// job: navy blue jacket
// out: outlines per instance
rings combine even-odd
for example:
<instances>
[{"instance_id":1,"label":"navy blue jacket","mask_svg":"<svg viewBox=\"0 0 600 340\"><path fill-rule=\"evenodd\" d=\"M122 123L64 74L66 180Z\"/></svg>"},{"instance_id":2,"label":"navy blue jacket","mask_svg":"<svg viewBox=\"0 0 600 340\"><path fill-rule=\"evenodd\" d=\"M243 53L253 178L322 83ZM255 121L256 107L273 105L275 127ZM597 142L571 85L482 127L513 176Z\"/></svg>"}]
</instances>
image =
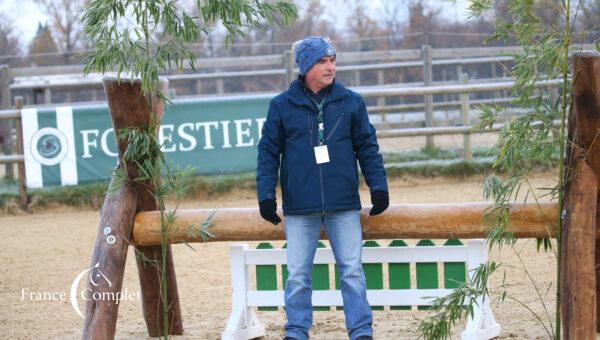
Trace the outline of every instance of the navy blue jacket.
<instances>
[{"instance_id":1,"label":"navy blue jacket","mask_svg":"<svg viewBox=\"0 0 600 340\"><path fill-rule=\"evenodd\" d=\"M258 200L275 199L275 189L280 171L280 182L282 190L284 215L293 215L344 210L361 209L358 187L359 183L357 159L371 192L379 190L388 191L386 175L376 138L375 129L369 122L364 100L359 94L348 89L338 82L334 82L324 105L324 135L329 154L330 162L317 165L313 148L318 145L317 108L304 90L301 81L296 78L287 90L271 100L267 117L262 129L262 135L258 145L257 186Z\"/></svg>"}]
</instances>

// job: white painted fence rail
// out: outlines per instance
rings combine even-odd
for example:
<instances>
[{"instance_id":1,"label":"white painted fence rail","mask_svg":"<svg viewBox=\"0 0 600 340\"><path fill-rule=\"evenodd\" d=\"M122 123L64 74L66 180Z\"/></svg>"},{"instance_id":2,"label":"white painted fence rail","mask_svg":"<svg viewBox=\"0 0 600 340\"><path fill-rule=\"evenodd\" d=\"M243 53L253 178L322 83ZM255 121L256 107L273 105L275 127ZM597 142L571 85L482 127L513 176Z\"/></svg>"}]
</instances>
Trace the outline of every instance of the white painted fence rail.
<instances>
[{"instance_id":1,"label":"white painted fence rail","mask_svg":"<svg viewBox=\"0 0 600 340\"><path fill-rule=\"evenodd\" d=\"M287 263L287 249L250 249L247 244L235 244L230 247L232 298L232 312L222 336L222 340L245 340L265 336L265 327L258 319L253 307L270 306L284 306L284 290L258 291L251 288L250 273L253 265L282 265ZM392 247L363 247L362 258L363 263L419 263L442 262L466 262L469 278L474 270L486 261L485 247L482 240L471 240L462 246L422 246ZM448 295L452 289L412 289L389 289L367 290L367 295L370 305L388 306L431 305L434 298ZM476 340L493 338L500 334L500 326L495 320L490 307L489 298L484 301L479 300L475 306L473 318L469 318L465 329L461 334L462 340ZM312 298L313 306L344 306L340 290L314 290ZM313 264L331 264L335 262L331 248L317 248Z\"/></svg>"}]
</instances>

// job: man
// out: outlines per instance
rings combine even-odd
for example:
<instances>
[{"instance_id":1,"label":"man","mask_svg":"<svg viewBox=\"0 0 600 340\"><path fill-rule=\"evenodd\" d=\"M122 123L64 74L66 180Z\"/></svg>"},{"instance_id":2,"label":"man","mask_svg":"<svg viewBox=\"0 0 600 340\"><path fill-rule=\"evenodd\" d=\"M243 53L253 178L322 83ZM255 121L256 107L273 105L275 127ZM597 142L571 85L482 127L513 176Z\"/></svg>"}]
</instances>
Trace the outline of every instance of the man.
<instances>
[{"instance_id":1,"label":"man","mask_svg":"<svg viewBox=\"0 0 600 340\"><path fill-rule=\"evenodd\" d=\"M284 227L287 243L287 263L288 277L285 289L286 339L307 340L312 323L312 266L322 223L331 245L340 274L346 324L350 339L372 339L372 314L366 296L365 279L361 261L362 233L359 213L361 206L358 190L359 183L357 159L370 190L373 207L369 215L381 214L389 205L387 180L374 129L369 122L365 104L361 96L335 81L335 50L327 38L309 37L293 45L295 60L300 76L290 84L289 89L271 100L258 148L257 191L261 216L275 225L282 221L276 213L277 208L275 191L279 171L285 219Z\"/></svg>"}]
</instances>

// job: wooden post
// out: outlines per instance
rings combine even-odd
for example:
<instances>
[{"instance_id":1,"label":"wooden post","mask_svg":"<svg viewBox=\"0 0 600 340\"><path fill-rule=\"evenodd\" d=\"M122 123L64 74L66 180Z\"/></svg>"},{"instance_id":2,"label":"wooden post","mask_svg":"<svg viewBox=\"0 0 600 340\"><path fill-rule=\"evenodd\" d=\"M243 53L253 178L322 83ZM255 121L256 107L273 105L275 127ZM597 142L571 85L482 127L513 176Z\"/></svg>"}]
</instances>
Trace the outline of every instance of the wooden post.
<instances>
[{"instance_id":1,"label":"wooden post","mask_svg":"<svg viewBox=\"0 0 600 340\"><path fill-rule=\"evenodd\" d=\"M494 78L494 80L497 76L497 66L495 62L491 62L490 65L491 74L491 78ZM492 93L492 98L497 98L501 97L500 92L496 91L495 91L493 92Z\"/></svg>"},{"instance_id":2,"label":"wooden post","mask_svg":"<svg viewBox=\"0 0 600 340\"><path fill-rule=\"evenodd\" d=\"M578 149L570 152L570 158L567 164L571 163L571 169L566 174L565 179L571 176L571 180L565 183L565 202L563 212L565 212L561 232L561 295L563 339L595 339L596 329L596 302L595 295L596 291L595 262L595 237L597 194L598 184L594 173L586 162L582 151Z\"/></svg>"},{"instance_id":3,"label":"wooden post","mask_svg":"<svg viewBox=\"0 0 600 340\"><path fill-rule=\"evenodd\" d=\"M463 126L470 126L470 116L469 93L460 93L461 111L462 122ZM463 157L465 161L472 161L472 155L471 134L466 132L463 136ZM460 84L464 85L468 84L469 80L468 76L465 72L460 75Z\"/></svg>"},{"instance_id":4,"label":"wooden post","mask_svg":"<svg viewBox=\"0 0 600 340\"><path fill-rule=\"evenodd\" d=\"M46 88L43 90L44 96L44 104L51 104L52 102L52 97L51 90L50 88Z\"/></svg>"},{"instance_id":5,"label":"wooden post","mask_svg":"<svg viewBox=\"0 0 600 340\"><path fill-rule=\"evenodd\" d=\"M599 328L597 315L600 307L597 282L600 278L598 268L600 261L600 249L597 239L592 236L597 232L598 215L598 181L600 174L600 143L596 140L600 130L600 53L578 53L573 56L574 77L572 101L568 121L568 143L564 179L565 180L563 217L561 235L561 299L564 339L595 339L595 333Z\"/></svg>"},{"instance_id":6,"label":"wooden post","mask_svg":"<svg viewBox=\"0 0 600 340\"><path fill-rule=\"evenodd\" d=\"M457 80L460 80L460 76L463 72L463 68L461 63L459 62L456 66Z\"/></svg>"},{"instance_id":7,"label":"wooden post","mask_svg":"<svg viewBox=\"0 0 600 340\"><path fill-rule=\"evenodd\" d=\"M370 207L364 207L361 211L361 222L364 239L386 239L407 238L416 239L447 238L484 238L490 230L483 218L484 214L490 207L490 202L470 202L466 203L432 204L391 204L384 215L368 216ZM285 240L283 228L271 224L261 218L257 208L224 208L217 211L210 209L178 210L175 222L167 227L167 238L169 243L196 242L204 242L195 228L193 232L183 226L198 225L198 221L205 221L214 214L211 219L212 225L209 230L212 236L205 242L271 240ZM555 237L557 231L556 224L549 225L549 221L555 222L558 218L558 206L555 202L554 203L512 204L510 210L511 226L514 236L518 238ZM158 211L139 212L134 222L132 243L136 245L157 245L161 243L160 224L160 215ZM595 236L600 239L600 232Z\"/></svg>"},{"instance_id":8,"label":"wooden post","mask_svg":"<svg viewBox=\"0 0 600 340\"><path fill-rule=\"evenodd\" d=\"M224 94L224 79L221 77L216 79L216 84L217 94L222 95L220 94Z\"/></svg>"},{"instance_id":9,"label":"wooden post","mask_svg":"<svg viewBox=\"0 0 600 340\"><path fill-rule=\"evenodd\" d=\"M110 273L112 282L122 281L127 250L131 237L131 230L135 213L142 211L157 211L157 205L153 197L154 189L146 183L131 183L120 188L116 196L108 196L102 209L101 224L99 228L92 263L108 264L100 269L108 278ZM147 126L151 120L149 107L147 99L141 95L141 82L119 81L115 78L105 77L103 81L114 129L118 131L123 128ZM162 335L163 313L160 284L161 246L138 246L136 256L142 296L143 311L149 335L155 337ZM113 335L116 324L117 306L111 306L110 301L92 301L87 304L83 339L104 339ZM183 329L171 249L169 245L167 249L167 278L170 327L170 334L183 334ZM155 113L154 119L160 123L165 104L155 101L153 105ZM111 228L111 234L117 238L113 245L107 243L107 237L104 231L107 226ZM130 163L126 171L129 178L137 178L137 168ZM121 160L128 144L117 140L119 156ZM166 91L168 83L165 79L161 81L162 90ZM120 284L115 284L111 289L120 290ZM112 330L112 333L107 333L107 329Z\"/></svg>"},{"instance_id":10,"label":"wooden post","mask_svg":"<svg viewBox=\"0 0 600 340\"><path fill-rule=\"evenodd\" d=\"M28 198L26 184L26 180L25 165L24 161L17 164L18 176L18 180L19 200L21 209L27 210L28 202ZM22 124L22 116L20 115L15 124L16 130L16 153L20 155L24 155L24 146ZM17 110L21 110L23 107L23 97L17 96L15 99L15 106Z\"/></svg>"},{"instance_id":11,"label":"wooden post","mask_svg":"<svg viewBox=\"0 0 600 340\"><path fill-rule=\"evenodd\" d=\"M11 99L10 86L9 69L8 65L0 65L0 109L7 109L11 107ZM5 120L0 120L0 127L2 130L2 134L4 138L3 145L3 155L11 155L13 142L12 141L12 119L7 119ZM10 180L14 179L13 163L5 163L5 178Z\"/></svg>"},{"instance_id":12,"label":"wooden post","mask_svg":"<svg viewBox=\"0 0 600 340\"><path fill-rule=\"evenodd\" d=\"M404 68L399 68L398 71L398 83L403 83L405 80L405 73ZM404 97L400 96L399 99L399 103L400 105L404 104ZM404 119L405 115L402 115L402 121L404 121Z\"/></svg>"},{"instance_id":13,"label":"wooden post","mask_svg":"<svg viewBox=\"0 0 600 340\"><path fill-rule=\"evenodd\" d=\"M432 86L432 66L431 49L429 45L423 45L422 48L423 72L423 78L424 86ZM424 95L425 111L425 127L433 127L433 95ZM433 136L426 136L426 147L434 147L434 140Z\"/></svg>"},{"instance_id":14,"label":"wooden post","mask_svg":"<svg viewBox=\"0 0 600 340\"><path fill-rule=\"evenodd\" d=\"M383 70L378 70L377 73L378 85L384 85L384 74ZM386 102L386 98L384 97L377 97L377 106L382 107L384 107ZM380 114L381 118L381 122L384 123L386 122L386 112L382 110Z\"/></svg>"},{"instance_id":15,"label":"wooden post","mask_svg":"<svg viewBox=\"0 0 600 340\"><path fill-rule=\"evenodd\" d=\"M98 280L95 286L88 279L89 297L95 293L106 294L100 296L110 296L109 294L115 294L121 291L127 253L129 247L131 230L136 211L137 200L135 187L130 183L121 186L116 192L107 194L101 211L101 215L90 268L95 268L89 272L92 278L101 273L109 280L111 284L104 280ZM86 303L86 309L82 340L95 339L114 339L115 335L118 312L118 301L88 299ZM109 186L114 186L114 177ZM114 242L109 237L114 236Z\"/></svg>"},{"instance_id":16,"label":"wooden post","mask_svg":"<svg viewBox=\"0 0 600 340\"><path fill-rule=\"evenodd\" d=\"M294 65L295 65L294 60L294 55L293 55L291 50L286 50L285 52L284 50L283 61L286 73L285 78L284 89L287 89L291 83L295 78Z\"/></svg>"},{"instance_id":17,"label":"wooden post","mask_svg":"<svg viewBox=\"0 0 600 340\"><path fill-rule=\"evenodd\" d=\"M202 81L201 79L197 79L195 82L196 90L196 95L201 95L202 93Z\"/></svg>"},{"instance_id":18,"label":"wooden post","mask_svg":"<svg viewBox=\"0 0 600 340\"><path fill-rule=\"evenodd\" d=\"M444 84L446 84L447 78L446 69L447 68L443 66L441 70L442 76L442 80ZM444 110L445 118L448 122L449 118L449 107L445 107ZM443 100L444 102L448 102L448 95L446 92L443 96Z\"/></svg>"}]
</instances>

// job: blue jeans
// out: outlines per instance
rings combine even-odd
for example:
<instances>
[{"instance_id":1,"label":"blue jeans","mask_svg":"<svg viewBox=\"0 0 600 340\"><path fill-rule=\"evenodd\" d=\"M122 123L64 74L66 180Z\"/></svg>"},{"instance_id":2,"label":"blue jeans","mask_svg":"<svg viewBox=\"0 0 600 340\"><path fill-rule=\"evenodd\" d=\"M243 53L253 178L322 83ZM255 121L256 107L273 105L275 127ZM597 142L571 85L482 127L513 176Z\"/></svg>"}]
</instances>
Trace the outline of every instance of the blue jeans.
<instances>
[{"instance_id":1,"label":"blue jeans","mask_svg":"<svg viewBox=\"0 0 600 340\"><path fill-rule=\"evenodd\" d=\"M359 336L368 335L372 336L372 313L366 297L366 288L364 272L361 264L362 241L362 231L360 220L359 210L342 211L301 215L286 215L284 224L287 243L287 265L288 275L285 291L285 310L288 321L285 325L286 335L301 340L308 339L312 321L312 272L314 256L319 239L321 224L323 224L328 239L329 239L340 274L341 293L343 298L346 326L350 339L354 339Z\"/></svg>"}]
</instances>

